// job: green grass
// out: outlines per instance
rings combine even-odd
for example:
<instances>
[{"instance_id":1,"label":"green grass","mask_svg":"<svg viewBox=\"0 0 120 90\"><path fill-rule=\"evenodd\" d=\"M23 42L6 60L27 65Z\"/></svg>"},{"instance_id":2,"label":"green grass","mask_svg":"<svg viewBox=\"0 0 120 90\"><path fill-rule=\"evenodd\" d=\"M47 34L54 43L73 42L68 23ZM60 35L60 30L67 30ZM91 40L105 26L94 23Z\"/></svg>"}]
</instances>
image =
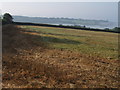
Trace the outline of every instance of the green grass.
<instances>
[{"instance_id":1,"label":"green grass","mask_svg":"<svg viewBox=\"0 0 120 90\"><path fill-rule=\"evenodd\" d=\"M117 33L101 32L91 31L87 31L72 29L61 28L49 27L32 26L20 26L23 28L27 29L27 30L35 33L39 36L42 36L42 40L48 43L51 48L64 49L72 50L75 51L85 54L93 55L94 56L98 56L104 58L118 59L118 35Z\"/></svg>"}]
</instances>

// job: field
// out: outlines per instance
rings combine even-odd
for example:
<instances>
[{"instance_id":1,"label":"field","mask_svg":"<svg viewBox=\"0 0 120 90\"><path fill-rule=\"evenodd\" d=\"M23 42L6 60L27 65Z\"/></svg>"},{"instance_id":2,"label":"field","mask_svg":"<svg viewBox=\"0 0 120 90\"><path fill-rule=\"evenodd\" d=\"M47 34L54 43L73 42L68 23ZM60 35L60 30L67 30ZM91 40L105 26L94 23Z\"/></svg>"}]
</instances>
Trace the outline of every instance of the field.
<instances>
[{"instance_id":1,"label":"field","mask_svg":"<svg viewBox=\"0 0 120 90\"><path fill-rule=\"evenodd\" d=\"M77 51L81 53L91 55L96 57L96 56L105 58L110 59L118 59L118 34L114 33L103 32L87 31L71 29L56 28L48 27L29 26L22 26L22 28L28 29L30 35L31 34L41 36L43 41L47 42L48 44L51 48L64 49Z\"/></svg>"},{"instance_id":2,"label":"field","mask_svg":"<svg viewBox=\"0 0 120 90\"><path fill-rule=\"evenodd\" d=\"M118 47L118 34L116 33L100 32L90 31L71 29L58 28L52 27L30 26L18 26L7 25L3 26L3 87L6 88L118 88L120 87L119 80L119 75L118 70L119 72Z\"/></svg>"}]
</instances>

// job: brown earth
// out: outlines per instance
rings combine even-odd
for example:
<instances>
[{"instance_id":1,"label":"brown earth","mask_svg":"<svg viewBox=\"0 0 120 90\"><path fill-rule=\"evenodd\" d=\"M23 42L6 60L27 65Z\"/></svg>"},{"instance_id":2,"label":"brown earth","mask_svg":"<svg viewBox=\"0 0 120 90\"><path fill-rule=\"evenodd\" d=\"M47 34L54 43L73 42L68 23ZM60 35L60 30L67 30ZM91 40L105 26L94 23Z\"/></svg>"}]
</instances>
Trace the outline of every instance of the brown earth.
<instances>
[{"instance_id":1,"label":"brown earth","mask_svg":"<svg viewBox=\"0 0 120 90\"><path fill-rule=\"evenodd\" d=\"M117 60L109 60L97 57L94 57L86 55L81 54L77 52L68 50L60 49L50 49L47 43L43 42L40 36L29 34L33 32L29 32L18 27L19 26L5 25L7 26L3 26L3 59L2 63L3 69L2 75L3 74L2 78L3 80L2 84L3 88L120 88L119 80L119 72L118 74L119 66L119 61Z\"/></svg>"}]
</instances>

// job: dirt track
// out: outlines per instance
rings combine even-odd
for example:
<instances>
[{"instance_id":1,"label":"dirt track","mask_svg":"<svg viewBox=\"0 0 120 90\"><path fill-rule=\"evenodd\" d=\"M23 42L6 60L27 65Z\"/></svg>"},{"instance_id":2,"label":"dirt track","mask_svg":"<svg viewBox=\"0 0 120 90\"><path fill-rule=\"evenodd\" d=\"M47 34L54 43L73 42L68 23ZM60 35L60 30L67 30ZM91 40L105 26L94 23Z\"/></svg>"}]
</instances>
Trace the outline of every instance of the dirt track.
<instances>
[{"instance_id":1,"label":"dirt track","mask_svg":"<svg viewBox=\"0 0 120 90\"><path fill-rule=\"evenodd\" d=\"M51 49L43 42L35 42L36 37L25 33L26 31L19 28L15 26L8 25L3 27L3 87L6 88L35 88L89 88L116 88L120 87L120 84L118 83L119 79L118 75L120 74L118 73L119 67L119 61L117 60L108 60L90 56L79 54L81 53L66 50L62 49Z\"/></svg>"}]
</instances>

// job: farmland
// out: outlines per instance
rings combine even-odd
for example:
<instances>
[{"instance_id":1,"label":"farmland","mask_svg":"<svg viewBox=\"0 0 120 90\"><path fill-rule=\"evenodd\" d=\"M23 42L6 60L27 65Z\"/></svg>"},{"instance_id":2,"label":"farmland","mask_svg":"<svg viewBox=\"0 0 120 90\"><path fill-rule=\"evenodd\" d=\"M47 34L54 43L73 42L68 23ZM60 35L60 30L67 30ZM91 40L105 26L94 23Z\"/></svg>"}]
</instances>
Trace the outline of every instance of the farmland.
<instances>
[{"instance_id":1,"label":"farmland","mask_svg":"<svg viewBox=\"0 0 120 90\"><path fill-rule=\"evenodd\" d=\"M35 36L35 34L42 37L42 40L48 43L48 44L51 48L64 49L72 50L77 51L84 54L88 54L90 55L102 57L112 59L117 59L118 57L118 34L114 33L101 32L89 31L82 30L68 29L59 28L49 27L45 27L29 26L21 26L22 28L29 29L27 30L32 32L29 34L34 34Z\"/></svg>"},{"instance_id":2,"label":"farmland","mask_svg":"<svg viewBox=\"0 0 120 90\"><path fill-rule=\"evenodd\" d=\"M119 80L119 72L118 74L119 69L118 50L118 33L100 32L80 30L50 27L34 26L24 26L26 25L20 26L6 25L4 26L3 27L3 59L3 84L2 82L3 88L116 88L120 87Z\"/></svg>"}]
</instances>

